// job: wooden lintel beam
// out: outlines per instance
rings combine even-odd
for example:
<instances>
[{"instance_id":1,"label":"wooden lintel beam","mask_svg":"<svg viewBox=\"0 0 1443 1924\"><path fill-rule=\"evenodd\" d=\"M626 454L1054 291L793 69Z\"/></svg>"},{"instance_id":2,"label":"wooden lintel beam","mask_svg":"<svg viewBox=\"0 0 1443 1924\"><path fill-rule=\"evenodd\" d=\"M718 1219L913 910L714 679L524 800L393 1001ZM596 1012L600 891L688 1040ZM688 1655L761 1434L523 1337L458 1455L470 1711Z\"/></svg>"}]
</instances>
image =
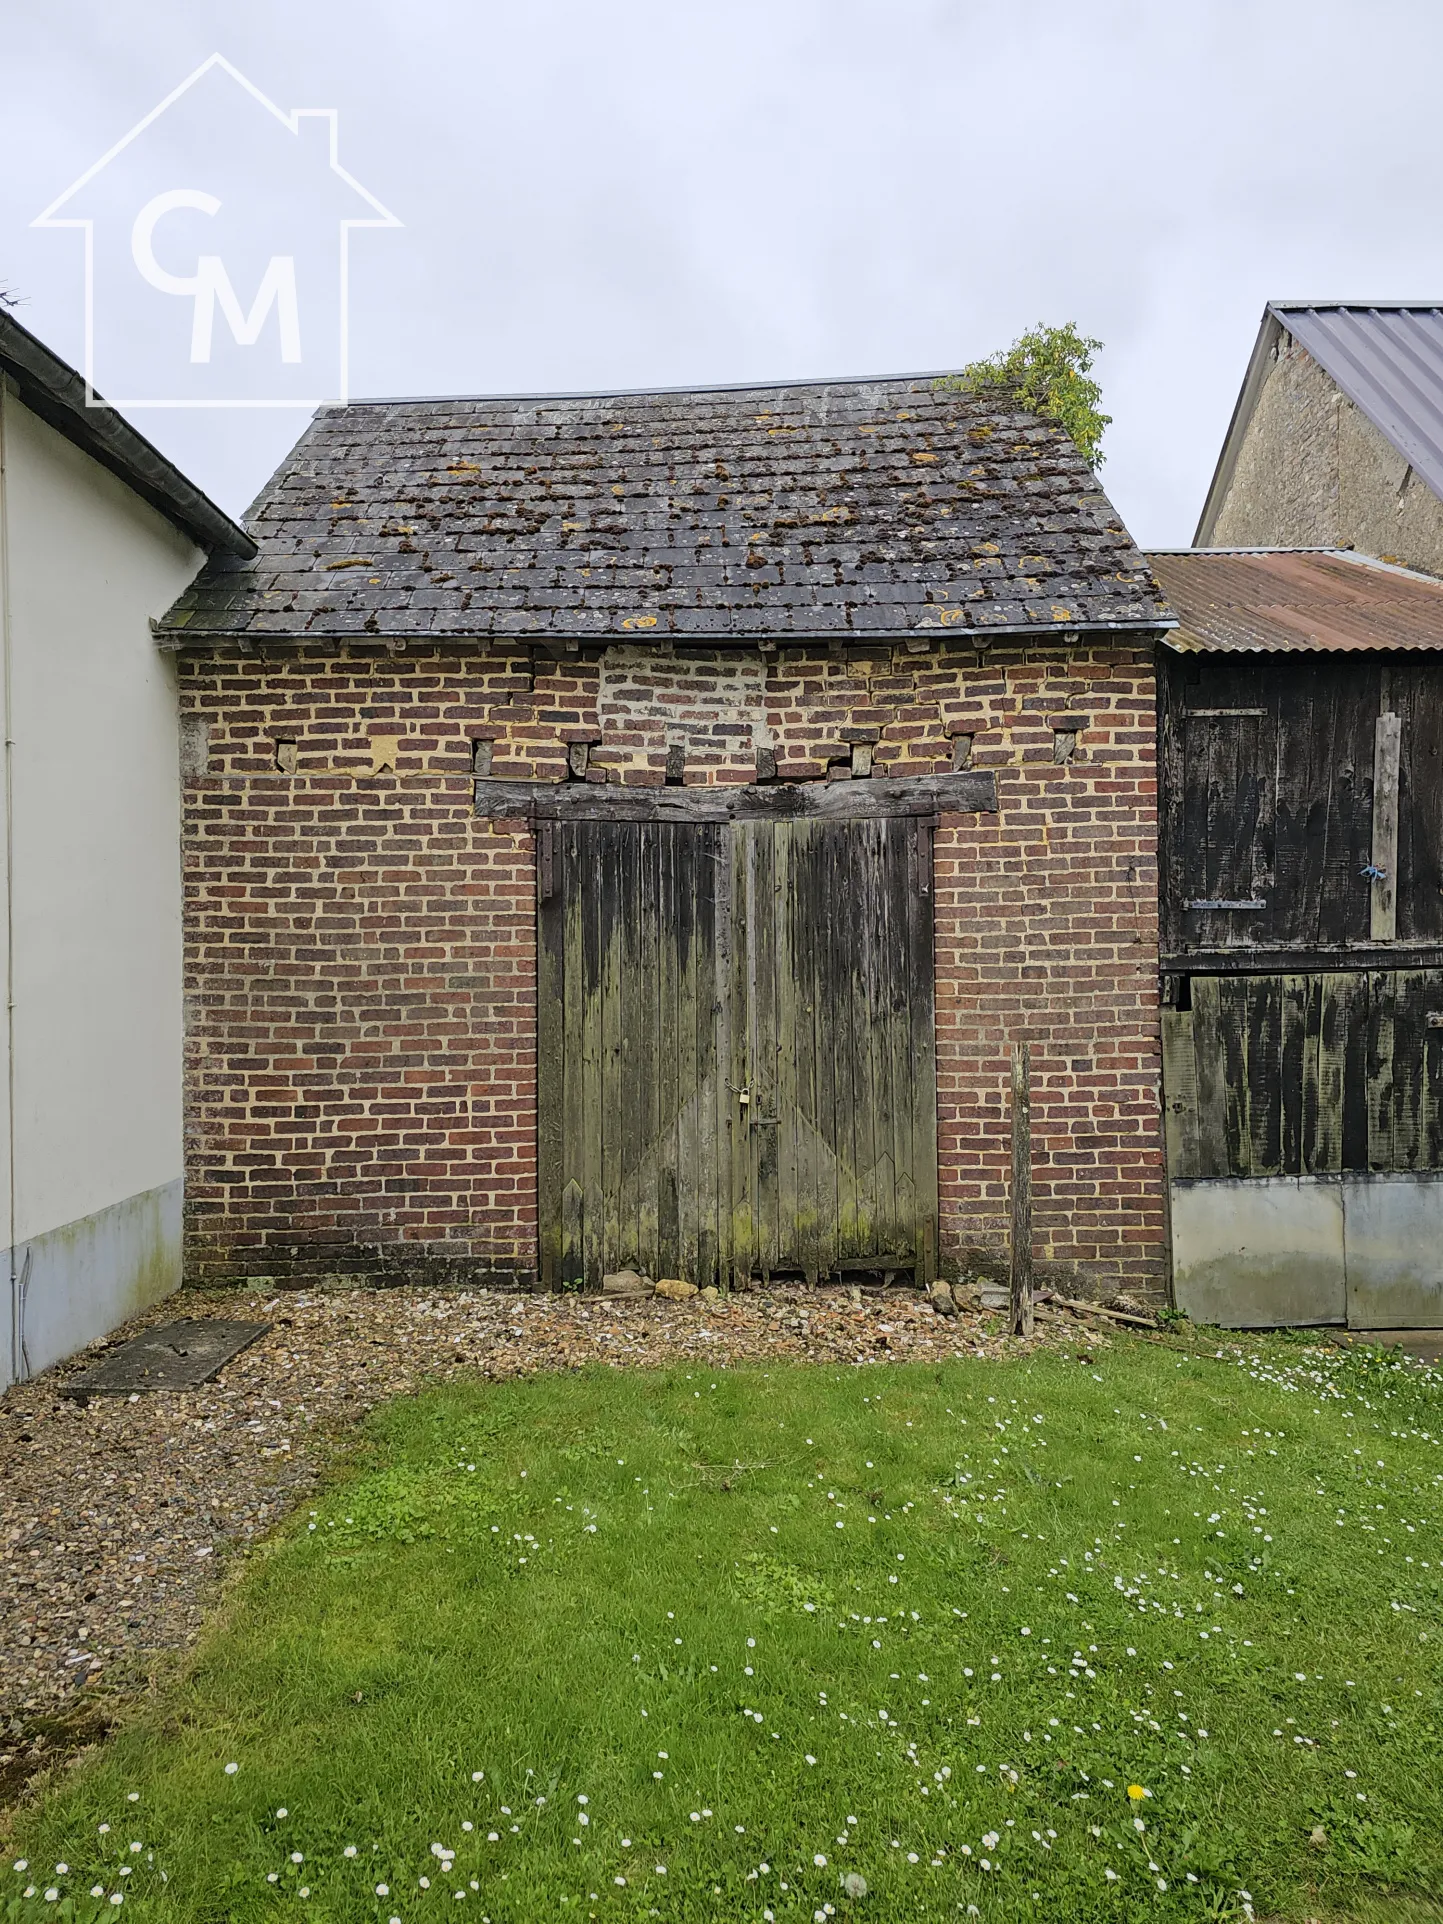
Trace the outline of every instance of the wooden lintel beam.
<instances>
[{"instance_id":1,"label":"wooden lintel beam","mask_svg":"<svg viewBox=\"0 0 1443 1924\"><path fill-rule=\"evenodd\" d=\"M1188 952L1164 952L1158 965L1163 976L1218 975L1329 974L1384 970L1443 969L1443 942L1428 943L1366 944L1329 948L1312 947L1244 946Z\"/></svg>"},{"instance_id":2,"label":"wooden lintel beam","mask_svg":"<svg viewBox=\"0 0 1443 1924\"><path fill-rule=\"evenodd\" d=\"M590 820L695 822L810 818L836 820L997 811L996 776L990 771L968 771L957 774L887 780L670 787L630 787L581 781L541 783L480 779L474 783L476 813L493 818L545 820Z\"/></svg>"}]
</instances>

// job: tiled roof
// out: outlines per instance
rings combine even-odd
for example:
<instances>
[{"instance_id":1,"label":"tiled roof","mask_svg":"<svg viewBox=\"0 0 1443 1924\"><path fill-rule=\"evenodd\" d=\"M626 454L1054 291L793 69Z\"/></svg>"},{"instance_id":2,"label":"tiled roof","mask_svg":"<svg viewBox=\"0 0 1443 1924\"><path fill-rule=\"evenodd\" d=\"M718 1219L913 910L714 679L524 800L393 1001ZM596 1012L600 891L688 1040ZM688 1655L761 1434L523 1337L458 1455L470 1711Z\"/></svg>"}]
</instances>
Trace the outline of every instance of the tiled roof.
<instances>
[{"instance_id":1,"label":"tiled roof","mask_svg":"<svg viewBox=\"0 0 1443 1924\"><path fill-rule=\"evenodd\" d=\"M207 637L498 636L544 639L716 642L733 639L1163 626L1168 614L1136 548L1071 441L1056 427L1008 405L967 397L924 378L581 397L364 402L320 412L246 518L261 550L252 564L213 563L176 604L163 624L182 645Z\"/></svg>"},{"instance_id":2,"label":"tiled roof","mask_svg":"<svg viewBox=\"0 0 1443 1924\"><path fill-rule=\"evenodd\" d=\"M1443 649L1443 581L1340 550L1197 550L1149 553L1147 557L1180 623L1167 638L1170 646L1183 650L1234 652L1346 651L1372 649Z\"/></svg>"}]
</instances>

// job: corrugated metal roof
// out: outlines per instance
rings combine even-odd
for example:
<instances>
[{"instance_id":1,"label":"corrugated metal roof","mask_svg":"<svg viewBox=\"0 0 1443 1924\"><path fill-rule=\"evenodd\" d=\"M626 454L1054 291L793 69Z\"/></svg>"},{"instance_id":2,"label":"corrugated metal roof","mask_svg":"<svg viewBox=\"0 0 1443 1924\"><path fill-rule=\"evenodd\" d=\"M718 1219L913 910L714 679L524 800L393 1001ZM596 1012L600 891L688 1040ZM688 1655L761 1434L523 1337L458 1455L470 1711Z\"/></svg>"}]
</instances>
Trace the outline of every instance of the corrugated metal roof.
<instances>
[{"instance_id":1,"label":"corrugated metal roof","mask_svg":"<svg viewBox=\"0 0 1443 1924\"><path fill-rule=\"evenodd\" d=\"M1438 304L1331 305L1273 302L1268 309L1398 450L1439 498L1443 497L1443 307Z\"/></svg>"},{"instance_id":2,"label":"corrugated metal roof","mask_svg":"<svg viewBox=\"0 0 1443 1924\"><path fill-rule=\"evenodd\" d=\"M1149 552L1146 556L1180 624L1167 638L1168 645L1184 651L1251 651L1274 652L1443 649L1443 581L1341 550L1193 550Z\"/></svg>"}]
</instances>

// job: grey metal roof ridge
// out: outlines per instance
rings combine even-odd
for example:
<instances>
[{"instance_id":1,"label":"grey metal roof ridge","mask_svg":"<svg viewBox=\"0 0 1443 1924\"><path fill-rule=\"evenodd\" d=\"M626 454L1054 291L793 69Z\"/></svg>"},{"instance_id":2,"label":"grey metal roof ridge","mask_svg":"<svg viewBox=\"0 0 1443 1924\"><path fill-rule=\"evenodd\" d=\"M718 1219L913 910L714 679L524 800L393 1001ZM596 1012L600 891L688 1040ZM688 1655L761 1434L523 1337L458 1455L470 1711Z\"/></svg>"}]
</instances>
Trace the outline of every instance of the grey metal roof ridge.
<instances>
[{"instance_id":1,"label":"grey metal roof ridge","mask_svg":"<svg viewBox=\"0 0 1443 1924\"><path fill-rule=\"evenodd\" d=\"M1169 557L1218 556L1314 555L1343 560L1380 571L1418 580L1433 586L1443 587L1443 579L1423 571L1367 554L1354 548L1312 544L1300 546L1205 546L1191 545L1174 547L1152 546L1138 550L1146 558L1155 555Z\"/></svg>"},{"instance_id":2,"label":"grey metal roof ridge","mask_svg":"<svg viewBox=\"0 0 1443 1924\"><path fill-rule=\"evenodd\" d=\"M1184 544L1177 546L1150 545L1139 550L1145 557L1151 555L1225 555L1313 554L1348 555L1354 551L1320 544L1309 544L1297 546L1277 545L1245 546Z\"/></svg>"},{"instance_id":3,"label":"grey metal roof ridge","mask_svg":"<svg viewBox=\"0 0 1443 1924\"><path fill-rule=\"evenodd\" d=\"M1431 311L1443 308L1443 296L1431 299L1374 301L1376 300L1270 300L1267 307L1278 313L1311 310L1334 310L1383 313L1391 311Z\"/></svg>"},{"instance_id":4,"label":"grey metal roof ridge","mask_svg":"<svg viewBox=\"0 0 1443 1924\"><path fill-rule=\"evenodd\" d=\"M220 550L248 561L259 552L257 542L117 411L107 405L95 406L83 376L8 313L0 309L0 373L8 375L22 404L114 475L208 552Z\"/></svg>"}]
</instances>

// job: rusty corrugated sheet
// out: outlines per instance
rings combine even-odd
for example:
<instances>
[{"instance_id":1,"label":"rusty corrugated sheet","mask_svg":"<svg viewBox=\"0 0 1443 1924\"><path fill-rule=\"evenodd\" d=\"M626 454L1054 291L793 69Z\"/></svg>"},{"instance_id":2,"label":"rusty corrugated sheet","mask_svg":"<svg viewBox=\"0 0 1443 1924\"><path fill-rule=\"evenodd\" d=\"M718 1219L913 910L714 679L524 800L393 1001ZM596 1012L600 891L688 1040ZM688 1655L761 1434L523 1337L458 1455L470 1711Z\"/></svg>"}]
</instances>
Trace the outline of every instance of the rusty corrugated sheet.
<instances>
[{"instance_id":1,"label":"rusty corrugated sheet","mask_svg":"<svg viewBox=\"0 0 1443 1924\"><path fill-rule=\"evenodd\" d=\"M1434 493L1443 500L1443 306L1406 304L1366 306L1274 302L1269 310L1417 471Z\"/></svg>"},{"instance_id":2,"label":"rusty corrugated sheet","mask_svg":"<svg viewBox=\"0 0 1443 1924\"><path fill-rule=\"evenodd\" d=\"M1337 550L1201 550L1150 552L1146 557L1181 625L1167 639L1170 646L1183 650L1284 652L1316 650L1443 649L1443 581Z\"/></svg>"}]
</instances>

